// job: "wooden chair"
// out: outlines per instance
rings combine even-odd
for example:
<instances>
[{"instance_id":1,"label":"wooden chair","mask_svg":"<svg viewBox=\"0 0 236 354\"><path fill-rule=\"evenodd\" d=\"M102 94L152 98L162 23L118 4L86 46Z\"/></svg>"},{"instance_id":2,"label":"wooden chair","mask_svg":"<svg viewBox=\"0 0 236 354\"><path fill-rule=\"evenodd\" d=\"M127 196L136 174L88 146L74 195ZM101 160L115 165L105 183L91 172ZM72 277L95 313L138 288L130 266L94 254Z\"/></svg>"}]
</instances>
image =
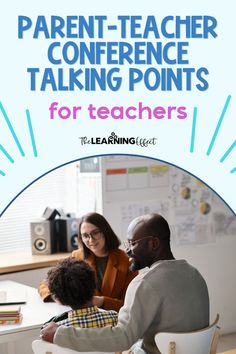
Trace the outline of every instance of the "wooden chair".
<instances>
[{"instance_id":1,"label":"wooden chair","mask_svg":"<svg viewBox=\"0 0 236 354\"><path fill-rule=\"evenodd\" d=\"M190 332L172 333L168 333L160 332L155 335L155 342L158 348L162 354L215 354L217 346L218 338L217 332L218 332L217 324L219 320L219 316L218 314L213 324L203 329L196 331Z\"/></svg>"},{"instance_id":2,"label":"wooden chair","mask_svg":"<svg viewBox=\"0 0 236 354\"><path fill-rule=\"evenodd\" d=\"M54 344L41 340L34 340L32 343L32 347L34 354L82 354L84 353L83 352L79 352L72 350L68 348L57 346L59 345ZM115 354L115 353L95 352L86 352L85 354Z\"/></svg>"},{"instance_id":3,"label":"wooden chair","mask_svg":"<svg viewBox=\"0 0 236 354\"><path fill-rule=\"evenodd\" d=\"M217 352L217 348L219 340L220 330L220 328L217 324L216 326L215 332L214 334L211 345L210 354L216 354Z\"/></svg>"}]
</instances>

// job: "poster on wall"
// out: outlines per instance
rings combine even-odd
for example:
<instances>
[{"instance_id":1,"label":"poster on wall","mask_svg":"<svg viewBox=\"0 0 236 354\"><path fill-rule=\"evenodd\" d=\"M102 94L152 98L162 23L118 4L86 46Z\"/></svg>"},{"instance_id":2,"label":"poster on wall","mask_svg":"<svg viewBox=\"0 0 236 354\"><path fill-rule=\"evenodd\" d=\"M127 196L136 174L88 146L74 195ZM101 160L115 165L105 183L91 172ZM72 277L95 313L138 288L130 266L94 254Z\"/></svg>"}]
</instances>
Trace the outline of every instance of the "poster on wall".
<instances>
[{"instance_id":1,"label":"poster on wall","mask_svg":"<svg viewBox=\"0 0 236 354\"><path fill-rule=\"evenodd\" d=\"M49 172L70 162L92 156L124 154L149 157L179 167L195 176L208 185L235 213L236 209L235 187L236 173L235 85L234 40L232 28L234 21L234 2L229 0L226 7L224 2L199 1L191 4L187 0L159 2L121 1L112 4L106 0L99 1L89 0L85 2L72 0L68 2L42 1L37 6L31 1L23 0L19 3L9 0L0 13L1 52L0 67L0 216L4 213L14 200L32 183ZM110 191L112 192L115 175L110 175ZM155 175L160 172L154 170L152 174L152 181L155 186ZM141 183L138 178L140 171L136 171L135 183Z\"/></svg>"}]
</instances>

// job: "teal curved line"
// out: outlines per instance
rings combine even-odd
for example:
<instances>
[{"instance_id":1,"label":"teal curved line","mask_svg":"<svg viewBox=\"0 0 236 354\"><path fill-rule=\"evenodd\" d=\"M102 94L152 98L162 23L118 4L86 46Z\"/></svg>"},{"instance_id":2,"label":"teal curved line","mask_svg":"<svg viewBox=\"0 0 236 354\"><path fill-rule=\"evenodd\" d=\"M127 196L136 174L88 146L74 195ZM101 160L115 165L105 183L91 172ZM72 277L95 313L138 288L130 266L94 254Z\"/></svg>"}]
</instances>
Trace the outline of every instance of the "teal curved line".
<instances>
[{"instance_id":1,"label":"teal curved line","mask_svg":"<svg viewBox=\"0 0 236 354\"><path fill-rule=\"evenodd\" d=\"M1 169L0 171L0 175L5 176L6 175Z\"/></svg>"},{"instance_id":2,"label":"teal curved line","mask_svg":"<svg viewBox=\"0 0 236 354\"><path fill-rule=\"evenodd\" d=\"M236 167L234 168L229 172L231 173L235 173L236 171Z\"/></svg>"},{"instance_id":3,"label":"teal curved line","mask_svg":"<svg viewBox=\"0 0 236 354\"><path fill-rule=\"evenodd\" d=\"M236 145L236 139L233 143L222 157L220 160L220 162L223 162L233 149Z\"/></svg>"},{"instance_id":4,"label":"teal curved line","mask_svg":"<svg viewBox=\"0 0 236 354\"><path fill-rule=\"evenodd\" d=\"M37 150L34 136L31 120L30 113L28 109L26 109L26 113L28 124L30 134L34 155L35 157L39 156L37 154Z\"/></svg>"},{"instance_id":5,"label":"teal curved line","mask_svg":"<svg viewBox=\"0 0 236 354\"><path fill-rule=\"evenodd\" d=\"M10 155L0 143L0 149L8 159L11 163L14 163L14 161L12 157Z\"/></svg>"},{"instance_id":6,"label":"teal curved line","mask_svg":"<svg viewBox=\"0 0 236 354\"><path fill-rule=\"evenodd\" d=\"M197 115L197 107L194 107L193 115L192 130L191 139L190 150L191 154L194 150L195 138L196 125Z\"/></svg>"},{"instance_id":7,"label":"teal curved line","mask_svg":"<svg viewBox=\"0 0 236 354\"><path fill-rule=\"evenodd\" d=\"M226 100L225 104L220 117L215 130L211 141L207 151L207 155L210 155L212 149L215 142L216 138L218 134L222 123L227 109L231 98L231 94L230 96L229 94Z\"/></svg>"},{"instance_id":8,"label":"teal curved line","mask_svg":"<svg viewBox=\"0 0 236 354\"><path fill-rule=\"evenodd\" d=\"M1 102L0 103L0 108L7 124L10 131L13 137L20 152L22 156L25 156L24 152L19 141L15 132L8 117L4 108Z\"/></svg>"}]
</instances>

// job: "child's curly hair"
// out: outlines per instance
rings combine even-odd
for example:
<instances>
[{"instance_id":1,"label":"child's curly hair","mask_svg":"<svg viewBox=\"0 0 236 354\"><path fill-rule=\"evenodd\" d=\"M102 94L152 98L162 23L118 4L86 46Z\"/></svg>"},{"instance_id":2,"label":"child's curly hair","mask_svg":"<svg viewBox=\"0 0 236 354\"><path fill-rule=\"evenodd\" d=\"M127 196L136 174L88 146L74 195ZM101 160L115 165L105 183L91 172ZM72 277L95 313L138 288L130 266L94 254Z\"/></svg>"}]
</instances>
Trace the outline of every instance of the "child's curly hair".
<instances>
[{"instance_id":1,"label":"child's curly hair","mask_svg":"<svg viewBox=\"0 0 236 354\"><path fill-rule=\"evenodd\" d=\"M55 267L50 270L47 275L47 280L49 289L52 295L64 305L70 306L72 309L76 309L86 305L86 303L92 299L96 286L95 272L87 263L81 260L77 260L76 258L70 257L62 261Z\"/></svg>"}]
</instances>

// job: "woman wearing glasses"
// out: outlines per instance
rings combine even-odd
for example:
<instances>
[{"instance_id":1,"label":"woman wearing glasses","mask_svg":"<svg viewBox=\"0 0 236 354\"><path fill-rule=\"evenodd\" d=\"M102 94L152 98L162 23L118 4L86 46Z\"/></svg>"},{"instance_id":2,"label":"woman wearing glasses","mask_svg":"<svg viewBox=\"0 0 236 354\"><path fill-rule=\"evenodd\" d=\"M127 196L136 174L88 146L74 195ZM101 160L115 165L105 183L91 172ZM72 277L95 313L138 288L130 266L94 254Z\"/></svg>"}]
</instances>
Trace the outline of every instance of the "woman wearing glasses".
<instances>
[{"instance_id":1,"label":"woman wearing glasses","mask_svg":"<svg viewBox=\"0 0 236 354\"><path fill-rule=\"evenodd\" d=\"M79 243L79 249L71 253L73 257L84 260L95 270L97 278L97 289L93 301L94 305L101 307L107 310L114 310L118 311L123 304L126 290L130 282L138 273L129 270L129 259L125 252L119 249L120 241L107 221L103 216L97 213L89 213L82 217L79 227L79 235L78 239ZM51 297L46 282L42 282L39 288L39 292L44 301L51 301Z\"/></svg>"}]
</instances>

